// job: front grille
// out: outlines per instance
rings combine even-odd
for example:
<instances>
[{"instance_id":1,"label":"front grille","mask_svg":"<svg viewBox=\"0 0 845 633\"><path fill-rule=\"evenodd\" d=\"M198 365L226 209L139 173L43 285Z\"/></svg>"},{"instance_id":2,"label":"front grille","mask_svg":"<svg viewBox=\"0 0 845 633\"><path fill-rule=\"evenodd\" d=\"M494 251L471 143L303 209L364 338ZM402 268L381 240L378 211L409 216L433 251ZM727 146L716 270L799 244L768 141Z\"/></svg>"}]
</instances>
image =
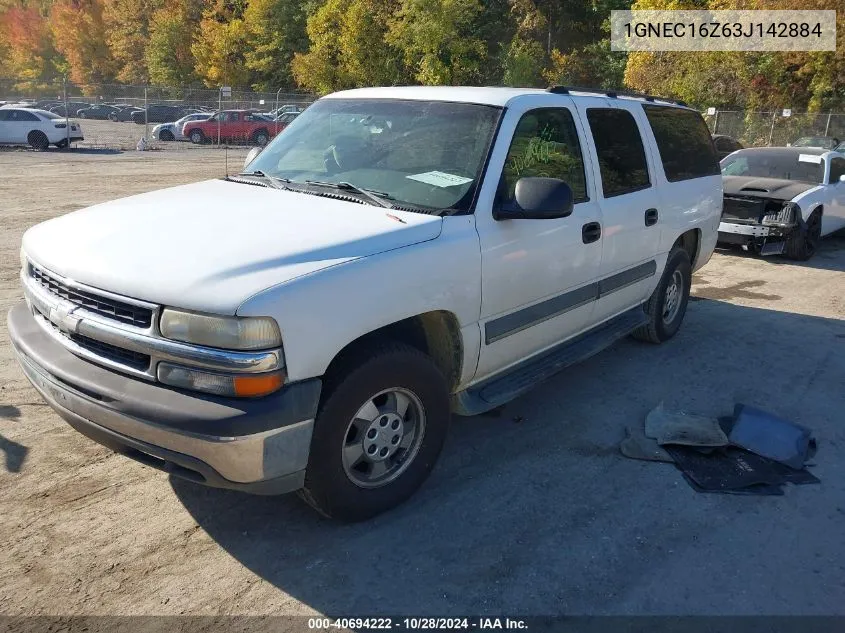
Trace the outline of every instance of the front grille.
<instances>
[{"instance_id":1,"label":"front grille","mask_svg":"<svg viewBox=\"0 0 845 633\"><path fill-rule=\"evenodd\" d=\"M132 368L141 371L146 371L150 365L150 356L122 348L77 334L70 334L62 331L44 315L41 315L47 323L58 333L62 336L68 339L77 345L99 356L109 360Z\"/></svg>"},{"instance_id":2,"label":"front grille","mask_svg":"<svg viewBox=\"0 0 845 633\"><path fill-rule=\"evenodd\" d=\"M150 328L152 321L152 310L123 302L104 296L70 287L37 266L30 264L30 276L49 292L70 302L102 316L143 328Z\"/></svg>"}]
</instances>

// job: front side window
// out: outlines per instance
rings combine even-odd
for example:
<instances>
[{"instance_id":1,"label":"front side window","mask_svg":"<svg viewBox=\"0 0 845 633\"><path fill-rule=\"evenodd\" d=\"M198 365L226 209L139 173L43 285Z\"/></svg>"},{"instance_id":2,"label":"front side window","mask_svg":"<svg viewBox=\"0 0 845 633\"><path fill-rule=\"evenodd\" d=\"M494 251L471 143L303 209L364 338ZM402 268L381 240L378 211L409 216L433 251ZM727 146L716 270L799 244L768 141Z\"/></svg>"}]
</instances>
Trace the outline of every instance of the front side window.
<instances>
[{"instance_id":1,"label":"front side window","mask_svg":"<svg viewBox=\"0 0 845 633\"><path fill-rule=\"evenodd\" d=\"M720 174L718 160L714 149L711 135L701 115L695 111L666 106L643 105L646 116L653 131L667 180L673 182ZM721 138L723 151L731 151L732 140Z\"/></svg>"},{"instance_id":2,"label":"front side window","mask_svg":"<svg viewBox=\"0 0 845 633\"><path fill-rule=\"evenodd\" d=\"M633 116L625 110L606 108L587 108L587 116L599 162L602 184L603 196L607 198L648 188L650 183L645 153L639 130Z\"/></svg>"},{"instance_id":3,"label":"front side window","mask_svg":"<svg viewBox=\"0 0 845 633\"><path fill-rule=\"evenodd\" d=\"M833 184L839 182L841 176L845 175L845 158L833 158L831 161L831 167L829 183Z\"/></svg>"},{"instance_id":4,"label":"front side window","mask_svg":"<svg viewBox=\"0 0 845 633\"><path fill-rule=\"evenodd\" d=\"M547 177L561 179L571 187L575 203L585 201L587 197L583 157L577 132L571 112L564 108L544 108L526 112L518 123L507 155L499 192L502 201L513 199L516 183L521 177Z\"/></svg>"},{"instance_id":5,"label":"front side window","mask_svg":"<svg viewBox=\"0 0 845 633\"><path fill-rule=\"evenodd\" d=\"M434 101L379 99L343 99L325 98L316 102L296 118L249 166L249 171L260 171L269 176L288 179L292 185L307 185L309 180L332 184L343 183L381 193L393 204L429 212L445 210L469 211L481 176L502 108L477 104Z\"/></svg>"}]
</instances>

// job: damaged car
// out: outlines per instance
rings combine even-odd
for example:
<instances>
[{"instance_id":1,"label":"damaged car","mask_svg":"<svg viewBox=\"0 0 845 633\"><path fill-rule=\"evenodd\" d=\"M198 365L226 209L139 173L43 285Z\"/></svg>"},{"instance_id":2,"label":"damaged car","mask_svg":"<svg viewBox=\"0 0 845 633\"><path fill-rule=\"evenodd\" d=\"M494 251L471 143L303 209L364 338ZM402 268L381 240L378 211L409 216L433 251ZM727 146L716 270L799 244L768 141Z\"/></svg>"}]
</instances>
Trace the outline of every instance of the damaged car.
<instances>
[{"instance_id":1,"label":"damaged car","mask_svg":"<svg viewBox=\"0 0 845 633\"><path fill-rule=\"evenodd\" d=\"M803 147L744 148L721 160L724 194L723 210L717 239L721 245L738 245L760 255L782 255L795 260L807 260L815 254L820 238L845 227L845 156L828 150Z\"/></svg>"}]
</instances>

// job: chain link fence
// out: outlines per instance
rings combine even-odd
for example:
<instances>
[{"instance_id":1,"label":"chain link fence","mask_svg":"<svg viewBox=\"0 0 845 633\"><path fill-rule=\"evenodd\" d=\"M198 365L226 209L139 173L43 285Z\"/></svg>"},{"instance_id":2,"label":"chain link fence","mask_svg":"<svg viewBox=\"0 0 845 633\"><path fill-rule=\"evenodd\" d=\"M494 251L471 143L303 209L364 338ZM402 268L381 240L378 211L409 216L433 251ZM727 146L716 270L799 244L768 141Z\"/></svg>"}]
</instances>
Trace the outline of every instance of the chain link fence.
<instances>
[{"instance_id":1,"label":"chain link fence","mask_svg":"<svg viewBox=\"0 0 845 633\"><path fill-rule=\"evenodd\" d=\"M712 134L723 134L737 139L747 147L760 146L785 146L804 136L822 136L833 137L845 142L845 113L800 113L792 112L790 116L783 116L783 110L772 112L718 111L714 114L704 115Z\"/></svg>"}]
</instances>

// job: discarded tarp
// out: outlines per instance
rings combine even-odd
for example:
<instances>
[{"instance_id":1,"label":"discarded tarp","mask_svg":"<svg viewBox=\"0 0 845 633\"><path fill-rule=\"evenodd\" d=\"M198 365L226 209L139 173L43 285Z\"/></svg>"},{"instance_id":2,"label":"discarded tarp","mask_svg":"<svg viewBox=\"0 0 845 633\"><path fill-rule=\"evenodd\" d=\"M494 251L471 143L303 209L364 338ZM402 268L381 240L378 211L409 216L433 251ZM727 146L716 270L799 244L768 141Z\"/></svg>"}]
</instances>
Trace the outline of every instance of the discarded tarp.
<instances>
[{"instance_id":1,"label":"discarded tarp","mask_svg":"<svg viewBox=\"0 0 845 633\"><path fill-rule=\"evenodd\" d=\"M809 430L752 407L736 404L733 417L716 419L687 413L666 411L661 403L647 415L643 429L629 428L619 450L633 459L673 462L696 491L732 494L782 495L785 482L799 485L820 482L815 476L804 468L805 463L815 452L815 442Z\"/></svg>"}]
</instances>

